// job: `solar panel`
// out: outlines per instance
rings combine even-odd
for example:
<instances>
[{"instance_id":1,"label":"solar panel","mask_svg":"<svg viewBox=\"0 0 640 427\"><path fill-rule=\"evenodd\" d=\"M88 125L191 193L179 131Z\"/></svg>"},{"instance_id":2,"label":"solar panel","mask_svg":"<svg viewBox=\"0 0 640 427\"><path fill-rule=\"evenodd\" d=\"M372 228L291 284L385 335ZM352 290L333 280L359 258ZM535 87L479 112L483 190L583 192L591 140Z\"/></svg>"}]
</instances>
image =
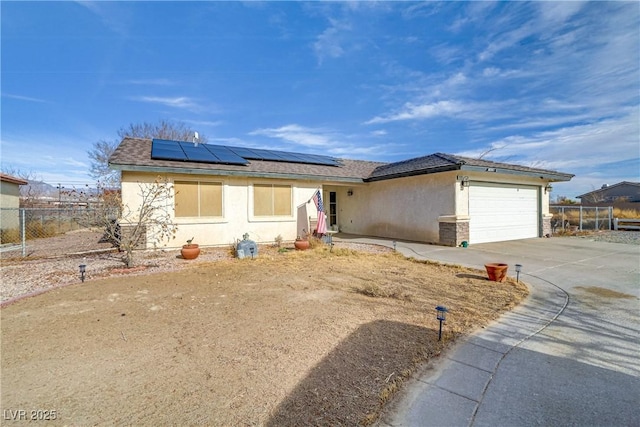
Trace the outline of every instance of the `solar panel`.
<instances>
[{"instance_id":1,"label":"solar panel","mask_svg":"<svg viewBox=\"0 0 640 427\"><path fill-rule=\"evenodd\" d=\"M334 166L341 166L337 159L327 156L316 155L301 153L297 153L273 150L256 149L252 149L237 147L228 147L228 148L246 159L255 160L262 160L314 164Z\"/></svg>"},{"instance_id":2,"label":"solar panel","mask_svg":"<svg viewBox=\"0 0 640 427\"><path fill-rule=\"evenodd\" d=\"M299 155L295 153L287 152L277 152L277 153L283 160L291 162L304 163L305 161L304 157Z\"/></svg>"},{"instance_id":3,"label":"solar panel","mask_svg":"<svg viewBox=\"0 0 640 427\"><path fill-rule=\"evenodd\" d=\"M215 163L219 163L219 159L215 156L201 144L196 145L192 143L186 142L181 142L180 145L184 151L189 161L198 162Z\"/></svg>"},{"instance_id":4,"label":"solar panel","mask_svg":"<svg viewBox=\"0 0 640 427\"><path fill-rule=\"evenodd\" d=\"M277 161L284 161L287 160L276 151L266 150L260 150L260 152L259 153L264 160Z\"/></svg>"},{"instance_id":5,"label":"solar panel","mask_svg":"<svg viewBox=\"0 0 640 427\"><path fill-rule=\"evenodd\" d=\"M152 143L151 157L154 159L171 160L178 160L183 161L187 160L185 153L177 142L173 141L162 140L154 139Z\"/></svg>"},{"instance_id":6,"label":"solar panel","mask_svg":"<svg viewBox=\"0 0 640 427\"><path fill-rule=\"evenodd\" d=\"M227 147L215 145L203 144L203 145L207 150L218 158L221 163L245 165L249 163L246 159L238 155L227 148Z\"/></svg>"},{"instance_id":7,"label":"solar panel","mask_svg":"<svg viewBox=\"0 0 640 427\"><path fill-rule=\"evenodd\" d=\"M338 160L332 157L312 154L297 153L274 150L257 149L206 144L195 144L188 142L182 142L158 139L153 139L151 153L152 159L187 161L195 162L243 165L249 164L248 160L259 160L335 166L342 165Z\"/></svg>"},{"instance_id":8,"label":"solar panel","mask_svg":"<svg viewBox=\"0 0 640 427\"><path fill-rule=\"evenodd\" d=\"M306 162L313 163L321 164L323 165L340 166L340 162L336 159L331 157L311 154L306 154L305 157Z\"/></svg>"},{"instance_id":9,"label":"solar panel","mask_svg":"<svg viewBox=\"0 0 640 427\"><path fill-rule=\"evenodd\" d=\"M188 142L184 142L155 139L152 142L151 158L163 160L186 161L206 163L215 163L245 165L249 162L242 157L236 155L224 147L220 146L211 146L207 144L195 144Z\"/></svg>"},{"instance_id":10,"label":"solar panel","mask_svg":"<svg viewBox=\"0 0 640 427\"><path fill-rule=\"evenodd\" d=\"M246 159L262 160L261 159L257 154L256 154L254 150L248 148L240 147L224 147L231 151L237 155Z\"/></svg>"}]
</instances>

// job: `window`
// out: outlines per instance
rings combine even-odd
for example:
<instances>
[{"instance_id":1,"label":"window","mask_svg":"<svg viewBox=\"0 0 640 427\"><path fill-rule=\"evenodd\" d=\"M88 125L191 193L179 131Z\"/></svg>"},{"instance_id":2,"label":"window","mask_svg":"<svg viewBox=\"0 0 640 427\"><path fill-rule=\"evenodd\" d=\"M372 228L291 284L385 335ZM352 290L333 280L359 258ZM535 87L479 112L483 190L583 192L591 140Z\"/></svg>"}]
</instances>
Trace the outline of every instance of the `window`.
<instances>
[{"instance_id":1,"label":"window","mask_svg":"<svg viewBox=\"0 0 640 427\"><path fill-rule=\"evenodd\" d=\"M254 216L292 216L291 199L291 186L287 185L254 184L253 188L254 208Z\"/></svg>"},{"instance_id":2,"label":"window","mask_svg":"<svg viewBox=\"0 0 640 427\"><path fill-rule=\"evenodd\" d=\"M175 217L222 217L222 183L189 181L174 181L175 197Z\"/></svg>"}]
</instances>

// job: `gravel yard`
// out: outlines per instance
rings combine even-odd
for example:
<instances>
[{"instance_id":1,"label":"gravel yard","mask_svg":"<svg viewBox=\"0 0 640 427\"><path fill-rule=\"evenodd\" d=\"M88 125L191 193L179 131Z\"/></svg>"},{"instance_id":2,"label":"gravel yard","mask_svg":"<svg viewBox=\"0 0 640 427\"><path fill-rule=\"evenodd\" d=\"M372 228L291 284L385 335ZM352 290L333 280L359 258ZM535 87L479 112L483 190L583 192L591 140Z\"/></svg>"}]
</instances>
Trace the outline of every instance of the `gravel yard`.
<instances>
[{"instance_id":1,"label":"gravel yard","mask_svg":"<svg viewBox=\"0 0 640 427\"><path fill-rule=\"evenodd\" d=\"M0 304L25 295L35 294L58 287L79 282L79 265L83 263L87 265L86 280L116 276L128 277L138 275L174 271L200 264L223 259L232 259L230 247L204 248L197 260L187 262L181 258L178 250L137 251L137 268L126 270L120 259L120 255L109 243L101 242L101 233L88 230L79 230L58 237L28 241L27 255L24 259L20 257L20 251L3 252L0 272L2 280ZM624 244L640 245L640 231L601 231L584 235L558 238L584 239ZM389 252L388 248L354 243L340 242L338 247L370 252Z\"/></svg>"},{"instance_id":2,"label":"gravel yard","mask_svg":"<svg viewBox=\"0 0 640 427\"><path fill-rule=\"evenodd\" d=\"M51 238L28 241L27 257L21 258L21 251L2 252L2 262L0 270L1 284L1 304L23 296L36 294L59 287L80 282L79 264L86 264L86 281L109 277L127 277L175 271L219 260L233 258L230 247L203 248L199 257L195 260L187 261L181 258L179 250L152 250L136 252L136 267L127 270L121 260L121 255L111 244L101 242L102 233L88 230L82 230ZM389 248L353 243L340 243L340 247L372 253L390 252Z\"/></svg>"},{"instance_id":3,"label":"gravel yard","mask_svg":"<svg viewBox=\"0 0 640 427\"><path fill-rule=\"evenodd\" d=\"M571 238L585 239L596 241L625 244L640 245L640 231L619 231L603 231L592 233L582 236L575 236Z\"/></svg>"}]
</instances>

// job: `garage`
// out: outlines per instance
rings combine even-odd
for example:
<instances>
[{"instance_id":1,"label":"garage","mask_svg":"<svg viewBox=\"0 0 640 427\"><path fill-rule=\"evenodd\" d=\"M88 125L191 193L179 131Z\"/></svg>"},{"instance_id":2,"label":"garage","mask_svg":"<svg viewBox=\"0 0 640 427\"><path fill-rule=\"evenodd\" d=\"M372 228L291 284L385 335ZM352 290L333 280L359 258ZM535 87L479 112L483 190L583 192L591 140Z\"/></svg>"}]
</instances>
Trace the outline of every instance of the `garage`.
<instances>
[{"instance_id":1,"label":"garage","mask_svg":"<svg viewBox=\"0 0 640 427\"><path fill-rule=\"evenodd\" d=\"M540 221L538 194L539 187L520 185L513 185L482 183L471 183L469 189L469 244L482 243L539 237Z\"/></svg>"}]
</instances>

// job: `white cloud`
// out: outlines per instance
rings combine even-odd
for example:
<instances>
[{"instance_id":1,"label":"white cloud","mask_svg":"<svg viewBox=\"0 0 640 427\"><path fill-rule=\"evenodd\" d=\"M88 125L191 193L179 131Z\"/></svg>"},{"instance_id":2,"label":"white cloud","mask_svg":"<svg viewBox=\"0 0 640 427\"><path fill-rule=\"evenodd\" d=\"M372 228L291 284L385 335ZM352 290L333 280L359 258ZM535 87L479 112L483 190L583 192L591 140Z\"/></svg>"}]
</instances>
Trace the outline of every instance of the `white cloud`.
<instances>
[{"instance_id":1,"label":"white cloud","mask_svg":"<svg viewBox=\"0 0 640 427\"><path fill-rule=\"evenodd\" d=\"M457 154L472 157L478 157L480 153L493 149L485 158L500 161L509 161L531 166L573 173L577 170L595 170L609 164L637 158L640 144L640 123L638 119L640 112L637 108L625 116L582 125L568 126L555 130L535 133L531 135L511 136L494 141L482 147Z\"/></svg>"},{"instance_id":2,"label":"white cloud","mask_svg":"<svg viewBox=\"0 0 640 427\"><path fill-rule=\"evenodd\" d=\"M185 96L175 97L142 96L138 96L136 97L130 97L129 99L140 102L160 104L166 106L179 109L182 109L194 112L200 112L205 110L206 108L198 103L194 99Z\"/></svg>"},{"instance_id":3,"label":"white cloud","mask_svg":"<svg viewBox=\"0 0 640 427\"><path fill-rule=\"evenodd\" d=\"M437 101L439 102L420 104L407 103L399 112L385 116L378 116L364 123L367 124L372 124L385 123L399 121L426 119L439 116L444 116L453 117L469 109L470 108L456 101Z\"/></svg>"},{"instance_id":4,"label":"white cloud","mask_svg":"<svg viewBox=\"0 0 640 427\"><path fill-rule=\"evenodd\" d=\"M50 102L42 99L20 95L8 94L4 93L3 92L2 97L13 99L30 102L43 103L48 103Z\"/></svg>"},{"instance_id":5,"label":"white cloud","mask_svg":"<svg viewBox=\"0 0 640 427\"><path fill-rule=\"evenodd\" d=\"M574 1L568 1L542 2L535 4L538 8L539 13L542 21L549 24L550 26L554 26L562 24L570 18L580 11L580 9L584 6L585 2L573 0Z\"/></svg>"},{"instance_id":6,"label":"white cloud","mask_svg":"<svg viewBox=\"0 0 640 427\"><path fill-rule=\"evenodd\" d=\"M125 82L126 84L139 85L162 86L172 86L176 84L176 82L170 80L165 78L158 78L154 79L135 79L129 80Z\"/></svg>"},{"instance_id":7,"label":"white cloud","mask_svg":"<svg viewBox=\"0 0 640 427\"><path fill-rule=\"evenodd\" d=\"M132 20L132 15L126 2L110 2L84 1L76 0L76 4L86 8L88 10L100 18L104 25L112 31L124 37L128 36L129 30Z\"/></svg>"},{"instance_id":8,"label":"white cloud","mask_svg":"<svg viewBox=\"0 0 640 427\"><path fill-rule=\"evenodd\" d=\"M345 50L342 46L345 37L345 33L351 29L350 25L338 21L334 19L330 19L330 26L324 30L321 34L317 36L316 40L313 47L319 62L321 64L325 58L337 58L342 56L345 54Z\"/></svg>"},{"instance_id":9,"label":"white cloud","mask_svg":"<svg viewBox=\"0 0 640 427\"><path fill-rule=\"evenodd\" d=\"M307 128L299 125L292 124L276 128L268 128L260 129L250 132L249 135L259 135L281 139L287 142L306 147L326 147L334 144L334 142L328 134L327 130Z\"/></svg>"},{"instance_id":10,"label":"white cloud","mask_svg":"<svg viewBox=\"0 0 640 427\"><path fill-rule=\"evenodd\" d=\"M197 120L185 119L180 121L191 124L196 126L211 127L217 127L224 123L222 122L224 121L217 121Z\"/></svg>"}]
</instances>

